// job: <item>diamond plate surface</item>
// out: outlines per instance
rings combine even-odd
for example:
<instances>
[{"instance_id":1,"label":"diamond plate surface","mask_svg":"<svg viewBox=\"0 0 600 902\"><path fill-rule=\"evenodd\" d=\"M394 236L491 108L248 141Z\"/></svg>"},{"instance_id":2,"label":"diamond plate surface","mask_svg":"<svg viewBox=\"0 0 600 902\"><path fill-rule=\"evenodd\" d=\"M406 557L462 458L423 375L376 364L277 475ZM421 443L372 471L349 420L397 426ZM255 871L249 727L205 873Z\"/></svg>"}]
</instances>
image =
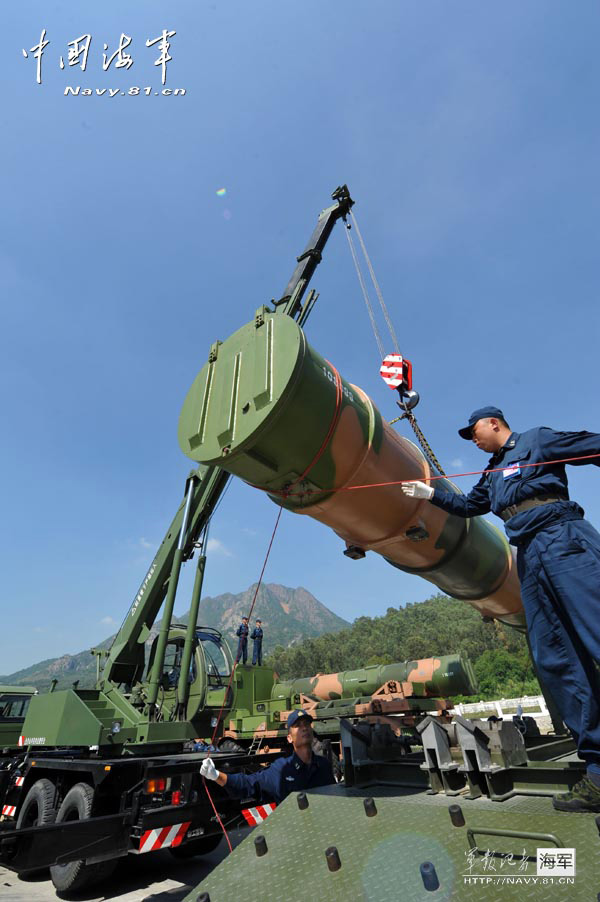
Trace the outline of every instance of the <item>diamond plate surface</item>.
<instances>
[{"instance_id":1,"label":"diamond plate surface","mask_svg":"<svg viewBox=\"0 0 600 902\"><path fill-rule=\"evenodd\" d=\"M548 797L516 797L502 803L412 792L378 786L365 791L330 787L309 792L309 809L300 811L294 793L185 899L194 902L202 892L208 892L211 902L229 902L252 887L252 894L263 902L278 902L292 898L325 898L330 902L435 902L450 900L465 902L537 902L596 901L600 885L600 841L594 815L555 812ZM576 874L573 884L536 876L535 848L549 846L551 842L480 835L475 836L483 855L468 856L467 827L554 834L564 847L576 849ZM418 865L429 860L435 865L440 885L435 892L425 890ZM342 865L338 872L329 872L324 850L336 845ZM453 827L447 809L451 803L460 804L467 826ZM373 795L379 814L370 818L364 813L363 798ZM257 857L253 840L259 834L265 837L269 849L265 856ZM489 853L513 854L512 861ZM533 854L533 862L522 856Z\"/></svg>"}]
</instances>

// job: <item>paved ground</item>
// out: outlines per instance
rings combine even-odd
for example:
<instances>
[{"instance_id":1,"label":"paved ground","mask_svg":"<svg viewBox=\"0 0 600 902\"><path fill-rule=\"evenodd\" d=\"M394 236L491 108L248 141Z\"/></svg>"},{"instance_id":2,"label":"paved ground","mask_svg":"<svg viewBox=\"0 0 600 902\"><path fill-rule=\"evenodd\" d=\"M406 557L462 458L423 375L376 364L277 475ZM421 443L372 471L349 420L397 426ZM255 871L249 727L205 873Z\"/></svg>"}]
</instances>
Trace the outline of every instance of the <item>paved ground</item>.
<instances>
[{"instance_id":1,"label":"paved ground","mask_svg":"<svg viewBox=\"0 0 600 902\"><path fill-rule=\"evenodd\" d=\"M211 855L193 858L188 861L176 859L167 851L137 856L129 855L120 862L116 871L106 883L71 897L79 902L104 902L109 899L121 902L179 902L225 858L228 851L227 844L223 841ZM48 875L30 880L21 879L14 873L0 866L0 899L4 902L56 902L57 896ZM250 828L243 828L229 833L233 847L237 845L251 832Z\"/></svg>"}]
</instances>

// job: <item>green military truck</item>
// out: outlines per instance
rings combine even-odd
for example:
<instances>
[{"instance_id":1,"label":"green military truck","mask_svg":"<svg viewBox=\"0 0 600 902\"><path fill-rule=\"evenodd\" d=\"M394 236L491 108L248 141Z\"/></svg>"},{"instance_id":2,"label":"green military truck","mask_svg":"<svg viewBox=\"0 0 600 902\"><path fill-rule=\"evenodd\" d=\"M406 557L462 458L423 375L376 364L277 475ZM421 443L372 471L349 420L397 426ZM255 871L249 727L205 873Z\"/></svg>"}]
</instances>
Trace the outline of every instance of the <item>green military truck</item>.
<instances>
[{"instance_id":1,"label":"green military truck","mask_svg":"<svg viewBox=\"0 0 600 902\"><path fill-rule=\"evenodd\" d=\"M24 721L31 697L37 693L36 688L31 686L0 685L0 749L5 749L17 745L21 734L21 728Z\"/></svg>"},{"instance_id":2,"label":"green military truck","mask_svg":"<svg viewBox=\"0 0 600 902\"><path fill-rule=\"evenodd\" d=\"M59 892L77 891L110 875L120 857L129 854L143 854L167 848L177 857L204 854L215 849L224 835L219 820L228 829L244 822L243 805L216 788L209 799L198 770L203 756L192 750L197 736L205 733L223 703L232 666L231 653L217 631L196 627L189 676L188 711L200 706L203 718L172 719L170 703L176 704L172 682L181 649L180 630L172 628L160 677L159 718L153 722L132 705L132 689L123 686L121 698L105 681L102 689L70 689L38 695L33 687L0 687L0 812L0 862L23 874L49 866L53 883ZM216 751L211 751L225 771L232 765L257 766L248 755ZM155 642L148 666L152 670L156 648Z\"/></svg>"}]
</instances>

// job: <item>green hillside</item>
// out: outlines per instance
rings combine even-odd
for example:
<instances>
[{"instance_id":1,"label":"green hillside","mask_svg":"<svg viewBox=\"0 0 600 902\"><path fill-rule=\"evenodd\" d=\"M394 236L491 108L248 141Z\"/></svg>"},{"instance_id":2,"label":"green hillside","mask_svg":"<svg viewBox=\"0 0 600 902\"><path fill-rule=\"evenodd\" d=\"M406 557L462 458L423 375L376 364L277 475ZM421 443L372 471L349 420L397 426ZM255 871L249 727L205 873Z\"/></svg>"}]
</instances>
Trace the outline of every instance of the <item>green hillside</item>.
<instances>
[{"instance_id":1,"label":"green hillside","mask_svg":"<svg viewBox=\"0 0 600 902\"><path fill-rule=\"evenodd\" d=\"M525 638L513 630L485 623L477 612L467 604L443 595L436 595L422 603L410 604L403 608L389 608L384 616L359 618L351 625L330 611L305 589L266 584L261 587L252 620L258 615L263 620L265 663L272 664L283 679L356 668L370 664L386 663L453 653L467 655L473 663L480 683L480 698L513 697L526 693L538 694L540 690L532 669ZM46 660L18 672L0 677L0 682L35 685L41 690L48 688L52 679L57 679L59 687L69 686L77 679L81 688L92 686L95 681L95 658L86 650L77 654ZM242 615L248 612L256 587L251 585L245 592L205 598L201 601L199 623L219 628L235 652L237 640L234 634ZM176 616L175 621L185 624L187 616ZM97 647L110 647L111 637ZM154 629L148 642L157 634Z\"/></svg>"}]
</instances>

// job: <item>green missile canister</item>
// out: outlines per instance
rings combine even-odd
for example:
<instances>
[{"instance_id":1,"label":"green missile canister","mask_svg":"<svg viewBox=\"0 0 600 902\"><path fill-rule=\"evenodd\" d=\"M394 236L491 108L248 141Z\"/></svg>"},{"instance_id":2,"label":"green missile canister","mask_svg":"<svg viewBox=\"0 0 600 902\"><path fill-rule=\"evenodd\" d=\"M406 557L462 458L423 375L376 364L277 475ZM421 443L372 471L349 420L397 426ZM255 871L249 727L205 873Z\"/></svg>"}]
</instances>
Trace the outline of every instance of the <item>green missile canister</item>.
<instances>
[{"instance_id":1,"label":"green missile canister","mask_svg":"<svg viewBox=\"0 0 600 902\"><path fill-rule=\"evenodd\" d=\"M405 497L398 481L415 479L427 481L432 474L419 448L390 428L365 392L343 379L334 366L309 345L301 328L288 316L272 313L265 307L258 310L254 320L211 348L209 358L195 380L184 403L179 422L179 442L183 452L196 461L219 466L261 490L286 509L315 518L332 528L346 543L348 556L360 557L372 549L398 568L421 576L449 594L473 604L483 613L519 627L524 621L514 557L502 532L482 518L466 520L449 515L426 502ZM457 492L457 488L444 479L444 489Z\"/></svg>"},{"instance_id":2,"label":"green missile canister","mask_svg":"<svg viewBox=\"0 0 600 902\"><path fill-rule=\"evenodd\" d=\"M405 694L420 697L450 697L457 694L472 695L477 692L477 680L469 659L456 655L448 655L437 658L414 660L386 665L375 665L356 670L306 677L275 683L271 693L272 699L287 698L302 694L315 697L323 701L370 696L383 686L392 682L405 687Z\"/></svg>"}]
</instances>

